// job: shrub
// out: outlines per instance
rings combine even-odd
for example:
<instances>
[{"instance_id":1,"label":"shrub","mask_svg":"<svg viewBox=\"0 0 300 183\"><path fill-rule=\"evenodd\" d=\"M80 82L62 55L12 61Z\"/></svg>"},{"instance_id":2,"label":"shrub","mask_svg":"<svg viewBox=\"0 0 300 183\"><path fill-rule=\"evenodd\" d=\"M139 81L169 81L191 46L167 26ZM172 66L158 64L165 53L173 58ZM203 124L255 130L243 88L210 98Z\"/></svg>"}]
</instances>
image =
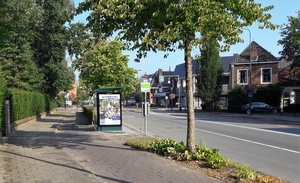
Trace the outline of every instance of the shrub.
<instances>
[{"instance_id":1,"label":"shrub","mask_svg":"<svg viewBox=\"0 0 300 183\"><path fill-rule=\"evenodd\" d=\"M93 112L93 106L83 106L83 111L85 115L88 119L88 120L90 123L91 125L94 117L92 116L94 115Z\"/></svg>"},{"instance_id":2,"label":"shrub","mask_svg":"<svg viewBox=\"0 0 300 183\"><path fill-rule=\"evenodd\" d=\"M217 149L212 149L204 146L200 144L196 146L196 153L193 154L193 159L196 160L201 160L206 161L208 166L211 168L218 169L224 167L222 166L227 166L230 162L228 159L221 155Z\"/></svg>"},{"instance_id":3,"label":"shrub","mask_svg":"<svg viewBox=\"0 0 300 183\"><path fill-rule=\"evenodd\" d=\"M246 103L247 103L247 97L243 90L244 89L240 86L238 85L233 88L233 89L228 92L228 111L231 112L240 112L241 110L241 106Z\"/></svg>"},{"instance_id":4,"label":"shrub","mask_svg":"<svg viewBox=\"0 0 300 183\"><path fill-rule=\"evenodd\" d=\"M237 175L238 180L244 179L247 180L255 180L257 176L257 172L253 171L252 169L244 165L237 164L236 167L235 167L238 172Z\"/></svg>"},{"instance_id":5,"label":"shrub","mask_svg":"<svg viewBox=\"0 0 300 183\"><path fill-rule=\"evenodd\" d=\"M266 103L270 105L279 107L280 105L283 88L280 84L270 84L270 85L258 87L257 92L253 95L252 102L262 102ZM240 112L241 108L243 104L249 103L249 99L247 95L248 94L245 94L243 89L242 86L236 85L233 89L228 92L228 111L231 112Z\"/></svg>"},{"instance_id":6,"label":"shrub","mask_svg":"<svg viewBox=\"0 0 300 183\"><path fill-rule=\"evenodd\" d=\"M137 149L147 150L151 150L150 144L154 142L160 141L160 139L154 138L132 138L134 139L130 139L125 142L125 145L127 145Z\"/></svg>"},{"instance_id":7,"label":"shrub","mask_svg":"<svg viewBox=\"0 0 300 183\"><path fill-rule=\"evenodd\" d=\"M163 140L150 143L150 151L155 153L167 155L179 153L185 152L186 148L183 142L178 143L173 140L169 139L165 139Z\"/></svg>"}]
</instances>

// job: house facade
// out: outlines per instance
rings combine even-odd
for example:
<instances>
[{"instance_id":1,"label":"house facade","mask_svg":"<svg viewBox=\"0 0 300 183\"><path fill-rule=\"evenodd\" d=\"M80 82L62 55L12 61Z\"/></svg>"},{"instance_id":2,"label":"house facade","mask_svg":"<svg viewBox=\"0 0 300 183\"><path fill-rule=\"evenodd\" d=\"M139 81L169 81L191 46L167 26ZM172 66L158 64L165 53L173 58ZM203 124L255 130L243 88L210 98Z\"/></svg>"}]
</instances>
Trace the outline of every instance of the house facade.
<instances>
[{"instance_id":1,"label":"house facade","mask_svg":"<svg viewBox=\"0 0 300 183\"><path fill-rule=\"evenodd\" d=\"M250 84L258 86L263 86L278 83L278 64L280 61L274 56L254 41L250 45L235 58L230 64L230 72L229 77L230 75L229 89L233 89L235 85L250 85Z\"/></svg>"},{"instance_id":2,"label":"house facade","mask_svg":"<svg viewBox=\"0 0 300 183\"><path fill-rule=\"evenodd\" d=\"M237 85L245 86L246 85L265 86L272 84L281 83L284 88L282 99L282 108L290 108L291 105L298 106L300 112L300 68L295 68L291 71L290 63L282 59L277 58L264 48L254 41L252 41L241 53L230 56L221 57L221 62L223 70L222 76L223 76L222 90L220 97L219 106L224 109L227 108L227 98L228 90L232 89ZM181 63L176 66L174 72L169 69L169 71L163 71L160 69L153 74L144 76L150 78L151 84L151 91L147 96L147 101L154 103L159 106L169 106L171 101L173 106L178 102L181 102L182 108L186 107L186 82L185 63ZM201 108L202 101L198 93L196 86L196 61L193 59L192 66L193 78L194 108ZM172 100L169 99L170 94L174 94L175 98Z\"/></svg>"}]
</instances>

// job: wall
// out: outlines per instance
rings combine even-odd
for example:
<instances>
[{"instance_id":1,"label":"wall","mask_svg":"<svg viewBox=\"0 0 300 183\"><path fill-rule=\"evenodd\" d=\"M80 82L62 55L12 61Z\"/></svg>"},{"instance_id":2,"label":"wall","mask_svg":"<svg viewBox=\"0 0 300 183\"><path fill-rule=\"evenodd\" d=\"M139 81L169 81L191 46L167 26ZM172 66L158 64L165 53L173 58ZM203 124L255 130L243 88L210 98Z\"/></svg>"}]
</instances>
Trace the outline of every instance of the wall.
<instances>
[{"instance_id":1,"label":"wall","mask_svg":"<svg viewBox=\"0 0 300 183\"><path fill-rule=\"evenodd\" d=\"M276 62L272 62L274 63L252 63L252 67L251 80L252 84L261 86L268 85L266 84L262 84L261 81L261 68L272 68L272 84L278 83L278 63ZM240 64L238 65L232 65L231 70L231 74L230 79L231 81L229 89L235 88L234 87L236 84L237 86L237 78L238 80L237 74L237 70L241 69L245 69L249 70L249 64ZM249 80L248 83L249 85Z\"/></svg>"}]
</instances>

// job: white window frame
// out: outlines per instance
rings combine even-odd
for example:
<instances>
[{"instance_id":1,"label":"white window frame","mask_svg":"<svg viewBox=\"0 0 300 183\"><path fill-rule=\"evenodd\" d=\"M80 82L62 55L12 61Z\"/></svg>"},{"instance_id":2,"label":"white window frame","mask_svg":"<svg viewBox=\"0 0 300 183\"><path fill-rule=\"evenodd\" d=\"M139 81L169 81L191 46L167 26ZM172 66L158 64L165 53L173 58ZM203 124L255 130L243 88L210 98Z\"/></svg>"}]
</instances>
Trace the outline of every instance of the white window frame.
<instances>
[{"instance_id":1,"label":"white window frame","mask_svg":"<svg viewBox=\"0 0 300 183\"><path fill-rule=\"evenodd\" d=\"M248 69L238 69L237 72L237 84L242 85L247 85L248 83L249 78L247 77L249 77L248 74L249 73ZM246 82L245 83L241 83L240 80L240 71L246 71Z\"/></svg>"},{"instance_id":2,"label":"white window frame","mask_svg":"<svg viewBox=\"0 0 300 183\"><path fill-rule=\"evenodd\" d=\"M261 77L261 84L271 84L272 82L272 68L270 67L268 68L261 68L261 73L260 71L261 75L260 73ZM268 82L264 82L263 79L263 74L264 76L263 70L265 69L269 69L270 71L270 81Z\"/></svg>"}]
</instances>

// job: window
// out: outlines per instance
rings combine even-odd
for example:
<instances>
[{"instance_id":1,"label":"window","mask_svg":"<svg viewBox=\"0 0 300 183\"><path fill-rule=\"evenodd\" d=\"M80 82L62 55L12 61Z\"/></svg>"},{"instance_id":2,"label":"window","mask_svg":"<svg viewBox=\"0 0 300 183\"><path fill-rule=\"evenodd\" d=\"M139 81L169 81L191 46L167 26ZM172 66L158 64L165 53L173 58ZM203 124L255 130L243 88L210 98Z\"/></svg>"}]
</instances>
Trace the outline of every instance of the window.
<instances>
[{"instance_id":1,"label":"window","mask_svg":"<svg viewBox=\"0 0 300 183\"><path fill-rule=\"evenodd\" d=\"M237 74L238 78L237 83L240 84L247 84L248 82L248 70L238 70L237 72L238 72Z\"/></svg>"},{"instance_id":2,"label":"window","mask_svg":"<svg viewBox=\"0 0 300 183\"><path fill-rule=\"evenodd\" d=\"M263 84L267 84L272 83L272 68L262 68L261 71L261 83Z\"/></svg>"}]
</instances>

